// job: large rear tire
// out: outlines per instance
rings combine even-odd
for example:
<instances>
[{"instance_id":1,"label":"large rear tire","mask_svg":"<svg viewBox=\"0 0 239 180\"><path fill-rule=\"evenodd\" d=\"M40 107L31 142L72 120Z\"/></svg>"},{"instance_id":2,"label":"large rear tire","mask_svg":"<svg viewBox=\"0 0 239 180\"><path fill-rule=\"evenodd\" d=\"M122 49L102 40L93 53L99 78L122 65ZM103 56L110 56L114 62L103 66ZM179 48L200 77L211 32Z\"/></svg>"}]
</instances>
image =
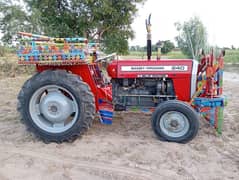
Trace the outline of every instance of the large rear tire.
<instances>
[{"instance_id":1,"label":"large rear tire","mask_svg":"<svg viewBox=\"0 0 239 180\"><path fill-rule=\"evenodd\" d=\"M47 143L52 142L60 143L66 141L72 141L85 132L90 126L94 118L95 110L95 102L94 97L86 83L82 81L80 77L76 75L68 73L63 70L47 70L35 75L25 82L18 96L18 110L22 117L22 122L26 125L27 129Z\"/></svg>"},{"instance_id":2,"label":"large rear tire","mask_svg":"<svg viewBox=\"0 0 239 180\"><path fill-rule=\"evenodd\" d=\"M199 116L193 108L187 104L183 102L175 100L169 100L171 101L166 101L160 104L159 105L155 110L152 116L152 127L155 133L160 140L181 143L185 143L193 139L196 135L198 131L199 127Z\"/></svg>"}]
</instances>

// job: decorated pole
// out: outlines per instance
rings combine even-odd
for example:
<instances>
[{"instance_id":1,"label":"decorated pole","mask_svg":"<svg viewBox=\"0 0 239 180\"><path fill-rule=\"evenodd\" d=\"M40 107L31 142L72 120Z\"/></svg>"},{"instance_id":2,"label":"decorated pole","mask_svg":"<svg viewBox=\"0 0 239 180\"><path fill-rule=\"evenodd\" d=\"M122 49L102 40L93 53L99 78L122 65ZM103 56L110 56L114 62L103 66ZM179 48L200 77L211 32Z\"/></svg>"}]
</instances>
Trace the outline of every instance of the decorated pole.
<instances>
[{"instance_id":1,"label":"decorated pole","mask_svg":"<svg viewBox=\"0 0 239 180\"><path fill-rule=\"evenodd\" d=\"M223 133L222 132L223 118L223 110L227 103L226 99L222 94L223 71L224 61L223 57L225 56L225 51L223 50L217 59L216 56L215 58L213 51L212 51L210 55L206 56L204 54L201 60L198 73L199 76L197 84L197 90L193 96L191 101L190 102L202 115L210 124L212 126L214 126L218 133L219 134Z\"/></svg>"},{"instance_id":2,"label":"decorated pole","mask_svg":"<svg viewBox=\"0 0 239 180\"><path fill-rule=\"evenodd\" d=\"M46 36L35 34L23 32L18 32L19 37L20 36L27 37L31 40L34 41L50 41L60 43L69 42L73 42L71 43L77 42L88 43L88 40L87 39L82 37L70 38L55 38L47 36Z\"/></svg>"}]
</instances>

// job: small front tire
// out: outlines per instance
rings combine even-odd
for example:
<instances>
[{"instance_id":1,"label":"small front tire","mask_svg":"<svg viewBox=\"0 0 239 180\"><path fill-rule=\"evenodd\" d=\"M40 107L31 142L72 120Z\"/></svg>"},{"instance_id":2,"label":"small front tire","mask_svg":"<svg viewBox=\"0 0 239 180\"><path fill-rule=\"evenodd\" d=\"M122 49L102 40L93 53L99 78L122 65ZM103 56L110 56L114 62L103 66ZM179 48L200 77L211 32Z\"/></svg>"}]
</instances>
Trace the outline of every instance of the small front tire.
<instances>
[{"instance_id":1,"label":"small front tire","mask_svg":"<svg viewBox=\"0 0 239 180\"><path fill-rule=\"evenodd\" d=\"M181 143L186 143L193 139L196 135L198 131L199 127L199 116L193 108L187 104L183 102L175 100L169 100L171 101L166 101L160 104L159 105L155 110L152 116L152 126L153 130L159 139L165 141Z\"/></svg>"}]
</instances>

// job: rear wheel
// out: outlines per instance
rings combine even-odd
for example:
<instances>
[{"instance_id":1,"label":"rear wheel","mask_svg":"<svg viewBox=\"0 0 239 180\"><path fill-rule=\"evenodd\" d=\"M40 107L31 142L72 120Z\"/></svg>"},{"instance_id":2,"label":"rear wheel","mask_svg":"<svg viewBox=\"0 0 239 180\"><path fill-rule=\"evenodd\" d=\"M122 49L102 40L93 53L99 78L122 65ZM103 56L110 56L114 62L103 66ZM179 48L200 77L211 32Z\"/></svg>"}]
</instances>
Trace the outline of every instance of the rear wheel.
<instances>
[{"instance_id":1,"label":"rear wheel","mask_svg":"<svg viewBox=\"0 0 239 180\"><path fill-rule=\"evenodd\" d=\"M195 110L190 106L187 104L180 101L172 100L171 101L167 101L160 104L155 110L152 116L152 127L155 133L158 137L161 140L181 143L185 143L193 139L196 135L198 131L199 125L199 117Z\"/></svg>"},{"instance_id":2,"label":"rear wheel","mask_svg":"<svg viewBox=\"0 0 239 180\"><path fill-rule=\"evenodd\" d=\"M81 78L76 75L68 73L62 70L48 70L34 76L25 82L18 96L19 103L18 110L22 117L22 122L26 125L29 130L46 142L55 142L60 143L64 141L72 141L82 134L88 129L92 122L94 117L95 109L94 97L90 90L88 85L81 80Z\"/></svg>"}]
</instances>

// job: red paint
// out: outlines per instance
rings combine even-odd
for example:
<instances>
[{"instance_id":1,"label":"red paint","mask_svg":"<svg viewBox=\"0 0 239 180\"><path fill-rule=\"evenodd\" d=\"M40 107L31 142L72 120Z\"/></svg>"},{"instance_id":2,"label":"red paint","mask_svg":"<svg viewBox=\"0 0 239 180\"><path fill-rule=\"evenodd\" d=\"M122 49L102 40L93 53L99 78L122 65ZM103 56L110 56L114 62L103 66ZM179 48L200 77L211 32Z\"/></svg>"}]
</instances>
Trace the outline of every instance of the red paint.
<instances>
[{"instance_id":1,"label":"red paint","mask_svg":"<svg viewBox=\"0 0 239 180\"><path fill-rule=\"evenodd\" d=\"M154 76L167 76L167 77L172 79L174 84L175 92L176 94L178 99L184 101L189 101L190 99L191 82L192 66L192 60L182 59L172 60L174 59L170 59L168 60L153 60L149 61L145 60L125 60L113 61L107 68L109 76L113 78L137 78L141 76L153 75ZM151 67L158 66L186 66L188 67L186 71L154 71L122 71L122 67L124 67L125 66L153 66Z\"/></svg>"},{"instance_id":2,"label":"red paint","mask_svg":"<svg viewBox=\"0 0 239 180\"><path fill-rule=\"evenodd\" d=\"M103 80L99 72L98 70L97 72L97 66L94 64L82 64L78 65L62 65L64 66L58 65L37 65L36 67L38 72L41 72L48 69L53 69L51 70L58 69L62 69L78 75L82 78L82 80L88 84L91 90L95 97L96 110L98 111L99 109L99 101L100 99L106 102L112 102L112 90L110 85L107 85L103 84Z\"/></svg>"},{"instance_id":3,"label":"red paint","mask_svg":"<svg viewBox=\"0 0 239 180\"><path fill-rule=\"evenodd\" d=\"M107 68L109 76L112 78L137 78L140 76L148 75L165 76L172 79L174 84L175 92L179 100L185 101L189 101L190 99L191 76L192 66L192 60L185 60L167 60L153 61L135 60L113 61ZM42 65L36 64L37 70L39 72L49 69L62 69L78 75L82 78L82 80L88 84L91 90L95 97L96 107L97 111L102 108L104 103L99 104L99 100L102 100L104 102L112 103L112 89L111 85L105 85L99 71L99 66L96 64L91 64L81 63L83 64L65 65ZM187 66L187 71L150 71L144 72L136 71L132 72L126 71L121 71L121 66Z\"/></svg>"}]
</instances>

